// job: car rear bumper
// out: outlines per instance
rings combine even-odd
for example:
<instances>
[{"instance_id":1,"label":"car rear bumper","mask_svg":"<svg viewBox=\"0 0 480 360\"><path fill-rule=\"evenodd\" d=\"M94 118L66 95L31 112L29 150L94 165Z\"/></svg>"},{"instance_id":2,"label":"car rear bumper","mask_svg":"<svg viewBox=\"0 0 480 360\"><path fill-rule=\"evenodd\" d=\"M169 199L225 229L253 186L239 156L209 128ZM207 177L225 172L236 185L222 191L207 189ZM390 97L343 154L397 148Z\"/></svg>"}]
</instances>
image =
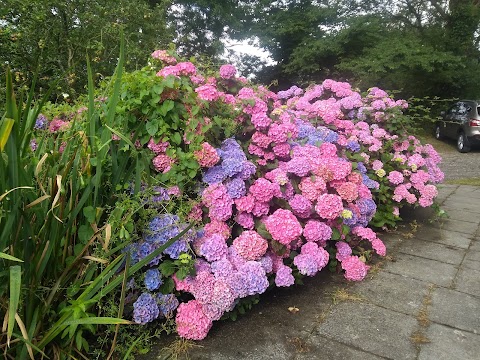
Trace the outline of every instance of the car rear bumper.
<instances>
[{"instance_id":1,"label":"car rear bumper","mask_svg":"<svg viewBox=\"0 0 480 360\"><path fill-rule=\"evenodd\" d=\"M470 128L466 133L467 138L469 143L473 145L477 145L480 144L480 127L476 127L474 128Z\"/></svg>"}]
</instances>

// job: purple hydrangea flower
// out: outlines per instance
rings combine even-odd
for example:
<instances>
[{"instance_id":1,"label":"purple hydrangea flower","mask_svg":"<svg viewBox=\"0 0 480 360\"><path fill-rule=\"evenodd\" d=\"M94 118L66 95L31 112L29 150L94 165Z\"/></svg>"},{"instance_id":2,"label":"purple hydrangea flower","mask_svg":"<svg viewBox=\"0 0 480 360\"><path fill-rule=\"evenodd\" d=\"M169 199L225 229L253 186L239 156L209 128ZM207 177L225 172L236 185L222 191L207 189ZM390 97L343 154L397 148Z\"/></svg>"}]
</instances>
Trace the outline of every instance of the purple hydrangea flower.
<instances>
[{"instance_id":1,"label":"purple hydrangea flower","mask_svg":"<svg viewBox=\"0 0 480 360\"><path fill-rule=\"evenodd\" d=\"M137 300L133 305L134 309L133 314L133 319L135 322L143 325L156 319L159 315L159 309L157 303L155 299L151 294L147 293L142 293Z\"/></svg>"},{"instance_id":2,"label":"purple hydrangea flower","mask_svg":"<svg viewBox=\"0 0 480 360\"><path fill-rule=\"evenodd\" d=\"M243 180L247 180L253 175L256 173L256 165L249 161L245 161L244 160L243 165L241 172L237 175Z\"/></svg>"},{"instance_id":3,"label":"purple hydrangea flower","mask_svg":"<svg viewBox=\"0 0 480 360\"><path fill-rule=\"evenodd\" d=\"M248 295L260 294L266 291L269 285L265 270L260 262L252 261L247 261L239 270L243 275Z\"/></svg>"},{"instance_id":4,"label":"purple hydrangea flower","mask_svg":"<svg viewBox=\"0 0 480 360\"><path fill-rule=\"evenodd\" d=\"M278 269L275 278L275 282L276 286L281 287L288 287L294 284L295 280L293 275L292 274L292 270L290 267L282 265Z\"/></svg>"},{"instance_id":5,"label":"purple hydrangea flower","mask_svg":"<svg viewBox=\"0 0 480 360\"><path fill-rule=\"evenodd\" d=\"M236 199L241 197L245 195L246 193L246 188L244 180L240 178L235 178L225 184L226 186L228 195L233 199Z\"/></svg>"}]
</instances>

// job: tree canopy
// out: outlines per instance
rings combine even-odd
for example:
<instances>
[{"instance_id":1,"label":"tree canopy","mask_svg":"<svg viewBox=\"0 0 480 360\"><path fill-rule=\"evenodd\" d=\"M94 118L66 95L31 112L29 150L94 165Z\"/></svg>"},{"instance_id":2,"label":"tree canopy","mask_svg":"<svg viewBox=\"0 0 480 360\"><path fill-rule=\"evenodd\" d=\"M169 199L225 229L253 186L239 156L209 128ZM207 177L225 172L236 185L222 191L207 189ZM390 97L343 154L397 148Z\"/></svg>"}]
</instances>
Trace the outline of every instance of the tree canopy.
<instances>
[{"instance_id":1,"label":"tree canopy","mask_svg":"<svg viewBox=\"0 0 480 360\"><path fill-rule=\"evenodd\" d=\"M29 80L36 66L40 63L41 87L58 80L57 95L66 92L74 95L83 91L86 80L85 58L88 53L98 78L111 74L115 65L120 33L124 32L126 40L127 69L133 69L144 65L150 52L174 42L180 54L187 56L203 56L220 62L225 50L225 40L255 39L262 48L270 52L274 65L262 64L259 59L251 55L243 58L242 70L255 73L257 79L264 83L277 82L280 88L294 84L305 85L329 77L339 80L347 80L364 88L374 86L401 91L402 96L480 97L480 92L477 85L480 81L479 42L480 0L474 0L339 0L134 0L104 1L70 0L66 1L44 0L0 0L0 65L13 67L19 82Z\"/></svg>"}]
</instances>

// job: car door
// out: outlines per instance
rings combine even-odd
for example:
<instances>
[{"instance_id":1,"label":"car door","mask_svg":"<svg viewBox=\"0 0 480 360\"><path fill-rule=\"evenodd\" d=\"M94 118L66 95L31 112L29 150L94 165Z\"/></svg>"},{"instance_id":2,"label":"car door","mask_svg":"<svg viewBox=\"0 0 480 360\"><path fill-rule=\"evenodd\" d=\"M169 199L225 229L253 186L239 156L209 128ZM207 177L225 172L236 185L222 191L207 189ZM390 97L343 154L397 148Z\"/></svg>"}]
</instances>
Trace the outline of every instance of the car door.
<instances>
[{"instance_id":1,"label":"car door","mask_svg":"<svg viewBox=\"0 0 480 360\"><path fill-rule=\"evenodd\" d=\"M444 118L444 122L443 127L441 131L444 136L450 137L454 137L455 134L453 128L454 130L454 124L453 126L458 110L458 103L456 103L447 111Z\"/></svg>"}]
</instances>

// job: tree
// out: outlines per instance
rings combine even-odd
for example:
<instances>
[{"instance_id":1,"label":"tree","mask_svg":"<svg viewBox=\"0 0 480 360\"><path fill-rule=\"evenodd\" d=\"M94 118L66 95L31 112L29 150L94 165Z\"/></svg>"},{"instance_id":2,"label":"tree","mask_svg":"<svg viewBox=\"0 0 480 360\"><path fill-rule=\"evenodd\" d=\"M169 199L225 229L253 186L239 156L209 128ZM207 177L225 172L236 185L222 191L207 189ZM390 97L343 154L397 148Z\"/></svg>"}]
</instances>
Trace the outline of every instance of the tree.
<instances>
[{"instance_id":1,"label":"tree","mask_svg":"<svg viewBox=\"0 0 480 360\"><path fill-rule=\"evenodd\" d=\"M165 47L172 39L171 31L167 29L165 18L168 1L118 0L69 0L65 1L49 0L34 0L26 2L21 0L0 0L0 63L2 67L8 65L15 71L17 82L29 82L38 65L40 75L39 88L45 88L52 84L57 83L54 95L59 97L63 93L67 93L72 97L84 92L84 88L87 81L86 70L86 56L89 55L96 78L100 79L113 73L117 59L121 33L125 34L126 50L126 69L133 69L145 65L149 53L159 47Z\"/></svg>"}]
</instances>

